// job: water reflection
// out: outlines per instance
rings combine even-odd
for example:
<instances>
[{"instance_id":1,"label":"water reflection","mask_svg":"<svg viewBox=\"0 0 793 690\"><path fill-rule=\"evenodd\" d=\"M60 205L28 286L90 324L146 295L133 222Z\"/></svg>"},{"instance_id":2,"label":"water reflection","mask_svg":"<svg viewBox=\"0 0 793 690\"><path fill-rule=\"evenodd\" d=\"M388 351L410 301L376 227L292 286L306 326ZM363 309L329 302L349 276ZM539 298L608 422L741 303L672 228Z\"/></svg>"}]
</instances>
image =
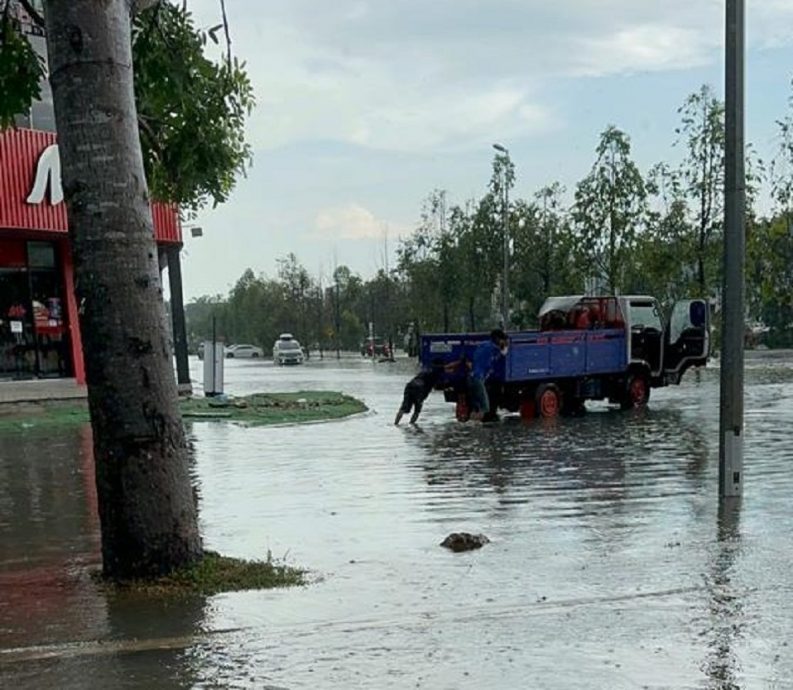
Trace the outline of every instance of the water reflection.
<instances>
[{"instance_id":1,"label":"water reflection","mask_svg":"<svg viewBox=\"0 0 793 690\"><path fill-rule=\"evenodd\" d=\"M621 512L626 499L638 500L644 497L692 491L681 479L686 478L697 483L703 479L710 456L710 447L702 427L692 423L677 409L660 409L627 414L603 410L577 419L538 420L527 424L516 417L508 417L497 425L449 424L431 427L407 437L418 450L413 454L421 465L427 484L461 496L487 489L498 497L498 505L505 510L529 502L538 495L553 494L565 505L577 502L582 513Z\"/></svg>"},{"instance_id":2,"label":"water reflection","mask_svg":"<svg viewBox=\"0 0 793 690\"><path fill-rule=\"evenodd\" d=\"M744 606L739 589L733 581L733 570L741 549L740 515L741 511L741 498L729 498L720 501L718 511L716 549L710 560L710 568L705 579L709 602L709 619L705 630L708 640L707 654L703 669L709 681L708 686L714 690L740 690L741 686L739 676L741 669L736 647L743 634L745 623Z\"/></svg>"},{"instance_id":3,"label":"water reflection","mask_svg":"<svg viewBox=\"0 0 793 690\"><path fill-rule=\"evenodd\" d=\"M206 597L174 600L107 593L93 581L91 574L100 568L100 541L91 429L86 425L52 434L35 433L0 436L0 639L6 655L0 658L0 685L23 684L34 679L37 687L192 687L195 681L188 652L194 634L202 628L206 604ZM101 658L101 665L89 662Z\"/></svg>"}]
</instances>

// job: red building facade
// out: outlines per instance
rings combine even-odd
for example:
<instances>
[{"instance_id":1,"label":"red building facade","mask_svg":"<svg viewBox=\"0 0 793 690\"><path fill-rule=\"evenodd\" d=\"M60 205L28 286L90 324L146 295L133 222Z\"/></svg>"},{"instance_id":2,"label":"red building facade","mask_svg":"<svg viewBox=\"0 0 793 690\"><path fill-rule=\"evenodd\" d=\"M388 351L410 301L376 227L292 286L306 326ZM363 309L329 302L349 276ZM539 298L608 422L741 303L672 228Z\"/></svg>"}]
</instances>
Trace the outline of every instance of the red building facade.
<instances>
[{"instance_id":1,"label":"red building facade","mask_svg":"<svg viewBox=\"0 0 793 690\"><path fill-rule=\"evenodd\" d=\"M74 286L74 274L67 234L67 219L61 184L60 166L55 133L26 129L12 129L0 132L0 379L71 376L83 384L85 376ZM162 254L177 255L183 239L176 207L154 202L152 209L155 238Z\"/></svg>"}]
</instances>

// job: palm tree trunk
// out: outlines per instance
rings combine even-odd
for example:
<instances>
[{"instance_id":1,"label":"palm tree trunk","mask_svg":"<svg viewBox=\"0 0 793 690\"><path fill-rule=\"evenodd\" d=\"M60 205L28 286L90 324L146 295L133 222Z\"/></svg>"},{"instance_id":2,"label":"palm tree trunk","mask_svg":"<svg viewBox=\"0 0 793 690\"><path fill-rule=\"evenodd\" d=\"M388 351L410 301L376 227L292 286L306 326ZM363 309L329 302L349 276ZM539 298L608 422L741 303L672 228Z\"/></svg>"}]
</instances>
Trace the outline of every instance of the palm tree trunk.
<instances>
[{"instance_id":1,"label":"palm tree trunk","mask_svg":"<svg viewBox=\"0 0 793 690\"><path fill-rule=\"evenodd\" d=\"M190 483L188 450L178 406L152 222L137 125L131 62L130 0L49 0L45 6L50 68L76 278L93 435L104 573L112 578L151 577L198 560L202 554L195 501Z\"/></svg>"}]
</instances>

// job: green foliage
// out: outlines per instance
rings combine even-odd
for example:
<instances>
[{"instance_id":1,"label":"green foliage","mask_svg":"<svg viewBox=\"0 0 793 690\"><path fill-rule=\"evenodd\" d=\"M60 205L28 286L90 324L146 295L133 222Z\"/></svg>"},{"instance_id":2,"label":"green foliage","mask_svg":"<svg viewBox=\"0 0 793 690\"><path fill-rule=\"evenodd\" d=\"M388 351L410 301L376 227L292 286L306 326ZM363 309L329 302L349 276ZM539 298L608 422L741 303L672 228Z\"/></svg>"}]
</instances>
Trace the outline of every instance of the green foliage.
<instances>
[{"instance_id":1,"label":"green foliage","mask_svg":"<svg viewBox=\"0 0 793 690\"><path fill-rule=\"evenodd\" d=\"M200 342L212 336L212 318L216 320L217 336L227 342L245 342L262 346L267 354L280 333L291 332L306 347L313 351L334 349L357 350L368 333L368 323L373 321L377 337L401 339L407 330L406 301L403 287L393 276L381 271L366 284L346 266L339 266L329 280L314 279L292 254L278 261L278 277L271 278L246 270L226 297L220 296L198 298L186 306L189 342L194 349Z\"/></svg>"},{"instance_id":2,"label":"green foliage","mask_svg":"<svg viewBox=\"0 0 793 690\"><path fill-rule=\"evenodd\" d=\"M34 100L40 97L40 83L45 73L45 67L43 61L20 31L11 15L12 1L8 0L4 4L0 21L0 130L14 125L14 116L27 112Z\"/></svg>"},{"instance_id":3,"label":"green foliage","mask_svg":"<svg viewBox=\"0 0 793 690\"><path fill-rule=\"evenodd\" d=\"M719 256L720 241L723 231L724 165L725 148L724 104L716 98L710 85L703 85L698 91L688 96L678 111L681 117L681 124L677 129L678 139L677 144L684 146L685 156L679 172L690 212L690 240L691 258L696 270L696 296L707 297L713 294L712 288L717 281L720 273Z\"/></svg>"},{"instance_id":4,"label":"green foliage","mask_svg":"<svg viewBox=\"0 0 793 690\"><path fill-rule=\"evenodd\" d=\"M184 211L195 211L209 202L216 205L225 201L234 187L235 179L244 173L251 160L251 151L244 138L244 123L254 104L253 90L242 63L226 57L216 64L204 55L208 34L197 30L189 12L168 2L162 2L136 16L133 29L133 57L136 99L147 177L153 197L178 203Z\"/></svg>"},{"instance_id":5,"label":"green foliage","mask_svg":"<svg viewBox=\"0 0 793 690\"><path fill-rule=\"evenodd\" d=\"M589 175L580 181L576 189L573 217L580 235L581 249L593 263L599 275L592 277L604 279L609 292L614 293L622 287L635 241L644 221L647 210L645 185L641 174L630 156L631 152L630 139L625 133L612 125L603 132L596 150L597 158Z\"/></svg>"}]
</instances>

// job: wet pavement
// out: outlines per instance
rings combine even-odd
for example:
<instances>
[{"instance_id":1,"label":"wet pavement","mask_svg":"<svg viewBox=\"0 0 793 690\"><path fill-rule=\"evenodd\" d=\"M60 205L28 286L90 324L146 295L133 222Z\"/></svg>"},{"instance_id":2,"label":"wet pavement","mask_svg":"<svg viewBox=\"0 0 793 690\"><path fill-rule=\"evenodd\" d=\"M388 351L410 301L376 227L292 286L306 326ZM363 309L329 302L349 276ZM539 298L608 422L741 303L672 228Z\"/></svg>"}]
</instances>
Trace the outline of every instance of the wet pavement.
<instances>
[{"instance_id":1,"label":"wet pavement","mask_svg":"<svg viewBox=\"0 0 793 690\"><path fill-rule=\"evenodd\" d=\"M650 410L625 414L594 404L585 418L527 425L512 417L495 426L459 425L438 393L428 402L417 429L391 425L410 366L328 359L289 369L262 362L228 362L228 392L340 389L366 400L372 412L344 421L300 427L243 428L225 423L193 425L202 528L207 548L250 559L272 555L312 569L316 581L306 588L229 594L169 602L112 597L98 592L87 574L99 551L89 429L0 436L0 687L35 688L352 688L739 688L793 688L793 510L793 355L753 355L748 362L745 495L741 506L719 513L717 502L718 370L689 375L684 386L653 392ZM438 545L449 532L484 532L493 541L477 552L453 554Z\"/></svg>"}]
</instances>

